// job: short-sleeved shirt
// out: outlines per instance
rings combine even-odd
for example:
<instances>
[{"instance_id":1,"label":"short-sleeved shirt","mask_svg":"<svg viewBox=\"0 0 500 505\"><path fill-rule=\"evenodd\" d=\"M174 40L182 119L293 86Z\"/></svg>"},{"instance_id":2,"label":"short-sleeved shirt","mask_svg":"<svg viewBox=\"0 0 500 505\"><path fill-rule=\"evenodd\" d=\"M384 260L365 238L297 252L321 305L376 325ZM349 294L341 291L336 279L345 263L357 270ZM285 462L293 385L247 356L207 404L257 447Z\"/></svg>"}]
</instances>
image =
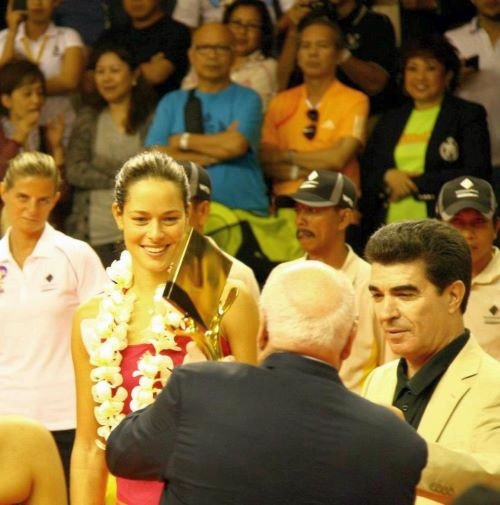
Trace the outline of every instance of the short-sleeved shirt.
<instances>
[{"instance_id":1,"label":"short-sleeved shirt","mask_svg":"<svg viewBox=\"0 0 500 505\"><path fill-rule=\"evenodd\" d=\"M9 247L10 229L0 242L0 415L23 415L38 420L51 430L75 429L76 424L76 397L70 347L72 318L77 306L101 291L108 279L98 257L88 244L64 235L47 224L33 251L21 269L11 255Z\"/></svg>"},{"instance_id":2,"label":"short-sleeved shirt","mask_svg":"<svg viewBox=\"0 0 500 505\"><path fill-rule=\"evenodd\" d=\"M52 22L44 34L36 40L32 40L26 36L25 23L19 25L15 40L14 53L19 58L29 59L39 66L46 79L50 79L56 76L61 72L64 54L68 48L77 47L83 47L83 42L77 31L71 28L63 27L56 27ZM41 124L45 124L59 114L64 114L66 124L72 123L74 119L74 113L68 97L64 95L48 96L43 107L41 118ZM0 33L0 52L3 52L8 31L3 29Z\"/></svg>"},{"instance_id":3,"label":"short-sleeved shirt","mask_svg":"<svg viewBox=\"0 0 500 505\"><path fill-rule=\"evenodd\" d=\"M388 17L383 14L372 11L360 3L346 18L336 20L344 35L344 43L354 57L367 62L372 62L384 69L390 77L386 87L379 93L370 97L370 114L378 114L395 106L399 95L395 79L397 63L397 49L394 29ZM337 69L337 77L341 82L350 87L362 91L360 87L345 74L340 66ZM300 69L296 66L290 79L289 86L297 85L304 80Z\"/></svg>"},{"instance_id":4,"label":"short-sleeved shirt","mask_svg":"<svg viewBox=\"0 0 500 505\"><path fill-rule=\"evenodd\" d=\"M468 58L476 55L479 56L479 71L465 80L457 91L457 95L465 99L482 104L488 112L488 121L492 152L492 162L494 167L500 167L500 94L499 90L500 76L500 39L493 45L489 36L485 30L479 26L478 19L474 18L468 23L456 29L446 32L446 36L458 50L461 58Z\"/></svg>"},{"instance_id":5,"label":"short-sleeved shirt","mask_svg":"<svg viewBox=\"0 0 500 505\"><path fill-rule=\"evenodd\" d=\"M371 11L365 5L360 5L347 17L337 20L344 35L344 39L347 47L355 57L361 60L374 63L381 67L389 74L390 78L388 83L382 92L370 97L370 114L377 114L394 106L394 98L397 92L397 87L395 82L397 58L396 42L394 29L388 17L383 14ZM356 89L361 89L339 68L337 72L339 80L345 84Z\"/></svg>"},{"instance_id":6,"label":"short-sleeved shirt","mask_svg":"<svg viewBox=\"0 0 500 505\"><path fill-rule=\"evenodd\" d=\"M261 99L263 110L266 110L270 100L276 93L278 88L277 77L277 63L276 59L270 57L266 58L261 51L255 51L247 57L244 64L235 69L233 68L230 75L232 81L241 85L252 89L258 93ZM192 89L196 87L198 83L198 78L192 66L190 70L183 80L182 85L182 89Z\"/></svg>"},{"instance_id":7,"label":"short-sleeved shirt","mask_svg":"<svg viewBox=\"0 0 500 505\"><path fill-rule=\"evenodd\" d=\"M200 99L203 115L203 124L206 135L225 131L232 123L237 122L237 130L246 138L250 148L244 155L217 163L207 167L212 184L212 199L231 208L237 208L266 213L268 208L268 201L262 171L257 158L262 120L261 103L258 93L232 82L229 86L216 93L207 93L196 90L194 95ZM146 146L159 145L166 145L171 135L186 132L184 110L188 97L188 91L178 90L165 95L158 105L153 122L148 132L145 143Z\"/></svg>"},{"instance_id":8,"label":"short-sleeved shirt","mask_svg":"<svg viewBox=\"0 0 500 505\"><path fill-rule=\"evenodd\" d=\"M496 247L494 247L492 258L486 267L478 275L474 276L472 280L471 291L466 311L464 315L464 320L465 326L469 329L483 349L495 358L500 361L500 250Z\"/></svg>"},{"instance_id":9,"label":"short-sleeved shirt","mask_svg":"<svg viewBox=\"0 0 500 505\"><path fill-rule=\"evenodd\" d=\"M192 28L198 27L199 25L210 22L222 22L225 7L231 3L224 0L178 0L172 15L174 19ZM293 0L277 0L280 9L283 13L293 6ZM274 6L274 0L263 0L267 6L273 21L276 16L276 10Z\"/></svg>"},{"instance_id":10,"label":"short-sleeved shirt","mask_svg":"<svg viewBox=\"0 0 500 505\"><path fill-rule=\"evenodd\" d=\"M171 62L175 68L174 72L163 82L155 86L159 98L168 92L179 88L182 80L188 69L188 59L187 54L190 44L190 33L188 27L165 16L149 27L138 29L132 26L125 28L111 29L103 33L96 44L98 46L111 42L124 45L135 58L136 63L140 64L148 61L156 54L162 52L167 60Z\"/></svg>"},{"instance_id":11,"label":"short-sleeved shirt","mask_svg":"<svg viewBox=\"0 0 500 505\"><path fill-rule=\"evenodd\" d=\"M364 144L365 140L365 127L369 106L367 95L346 86L338 81L334 81L316 106L319 113L316 136L310 140L303 135L303 129L311 123L307 116L308 109L306 89L303 85L281 92L271 100L268 110L265 116L262 134L262 142L277 146L281 150L291 150L299 152L311 152L330 148L339 140L346 137L352 137ZM273 188L275 194L288 194L294 192L304 179L300 179L293 181L274 181ZM341 172L351 178L358 188L360 179L358 159L352 159Z\"/></svg>"}]
</instances>

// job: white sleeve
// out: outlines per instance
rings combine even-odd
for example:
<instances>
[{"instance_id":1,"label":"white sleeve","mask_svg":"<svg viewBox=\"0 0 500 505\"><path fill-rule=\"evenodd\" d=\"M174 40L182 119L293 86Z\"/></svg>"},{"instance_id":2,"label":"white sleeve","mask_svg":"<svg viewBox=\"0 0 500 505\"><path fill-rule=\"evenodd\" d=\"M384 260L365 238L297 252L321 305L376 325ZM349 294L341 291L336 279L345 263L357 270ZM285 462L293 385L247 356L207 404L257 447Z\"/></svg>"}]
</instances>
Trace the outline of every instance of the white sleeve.
<instances>
[{"instance_id":1,"label":"white sleeve","mask_svg":"<svg viewBox=\"0 0 500 505\"><path fill-rule=\"evenodd\" d=\"M109 283L109 279L101 262L98 256L92 248L86 242L80 242L80 247L78 253L74 259L74 264L78 280L78 284L77 288L79 301L83 303L93 296L103 291L104 286Z\"/></svg>"},{"instance_id":2,"label":"white sleeve","mask_svg":"<svg viewBox=\"0 0 500 505\"><path fill-rule=\"evenodd\" d=\"M63 37L64 43L64 49L72 47L83 47L84 45L83 41L79 33L75 30L71 28L67 27L58 27L59 35Z\"/></svg>"},{"instance_id":3,"label":"white sleeve","mask_svg":"<svg viewBox=\"0 0 500 505\"><path fill-rule=\"evenodd\" d=\"M201 0L183 0L178 2L177 0L175 8L172 14L172 18L176 21L180 22L186 25L191 28L197 28L201 22Z\"/></svg>"}]
</instances>

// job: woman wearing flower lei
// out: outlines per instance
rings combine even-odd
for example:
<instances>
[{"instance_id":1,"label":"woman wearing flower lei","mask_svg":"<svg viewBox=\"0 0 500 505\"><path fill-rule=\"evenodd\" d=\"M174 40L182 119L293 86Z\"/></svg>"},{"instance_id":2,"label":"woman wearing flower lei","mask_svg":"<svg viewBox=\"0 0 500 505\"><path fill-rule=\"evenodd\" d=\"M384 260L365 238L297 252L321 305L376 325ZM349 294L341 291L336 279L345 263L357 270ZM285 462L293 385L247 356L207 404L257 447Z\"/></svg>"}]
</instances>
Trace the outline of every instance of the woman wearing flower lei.
<instances>
[{"instance_id":1,"label":"woman wearing flower lei","mask_svg":"<svg viewBox=\"0 0 500 505\"><path fill-rule=\"evenodd\" d=\"M115 200L112 210L118 227L123 233L126 251L107 271L113 282L103 293L80 307L74 318L72 348L77 390L77 430L71 469L71 505L103 505L107 475L104 453L105 442L110 432L126 414L150 404L167 381L173 367L182 364L186 355L186 346L191 339L188 332L189 319L162 298L162 294L175 254L176 245L181 241L187 228L189 193L187 180L182 167L167 155L156 152L145 152L127 160L116 177ZM222 321L223 347L238 360L249 363L255 362L258 315L256 303L241 283L228 278L222 298L233 287L238 287L239 295ZM118 478L116 504L123 505L158 505L163 485L157 482L134 481Z\"/></svg>"}]
</instances>

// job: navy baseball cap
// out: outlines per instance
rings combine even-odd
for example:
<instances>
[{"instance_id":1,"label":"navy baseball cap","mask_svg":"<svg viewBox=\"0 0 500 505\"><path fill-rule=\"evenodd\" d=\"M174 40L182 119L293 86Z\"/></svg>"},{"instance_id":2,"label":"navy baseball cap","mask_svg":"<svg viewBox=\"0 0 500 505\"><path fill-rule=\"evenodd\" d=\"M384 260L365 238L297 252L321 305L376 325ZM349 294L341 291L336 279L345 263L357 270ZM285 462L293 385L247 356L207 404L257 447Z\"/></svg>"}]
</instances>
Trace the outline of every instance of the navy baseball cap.
<instances>
[{"instance_id":1,"label":"navy baseball cap","mask_svg":"<svg viewBox=\"0 0 500 505\"><path fill-rule=\"evenodd\" d=\"M199 165L191 161L182 160L177 162L184 167L187 178L189 183L191 198L198 198L202 200L211 200L212 187L209 175L206 169Z\"/></svg>"},{"instance_id":2,"label":"navy baseball cap","mask_svg":"<svg viewBox=\"0 0 500 505\"><path fill-rule=\"evenodd\" d=\"M276 204L281 207L293 207L296 202L313 207L324 207L337 206L346 208L355 209L357 200L355 184L348 177L338 172L324 170L311 172L308 177L300 186L297 192L289 195L281 195L276 198Z\"/></svg>"},{"instance_id":3,"label":"navy baseball cap","mask_svg":"<svg viewBox=\"0 0 500 505\"><path fill-rule=\"evenodd\" d=\"M482 215L488 219L492 219L495 215L497 211L497 203L494 191L491 185L486 181L477 177L467 176L461 176L448 182L443 185L438 196L436 207L436 213L443 221L449 221L461 210L470 208L479 211Z\"/></svg>"}]
</instances>

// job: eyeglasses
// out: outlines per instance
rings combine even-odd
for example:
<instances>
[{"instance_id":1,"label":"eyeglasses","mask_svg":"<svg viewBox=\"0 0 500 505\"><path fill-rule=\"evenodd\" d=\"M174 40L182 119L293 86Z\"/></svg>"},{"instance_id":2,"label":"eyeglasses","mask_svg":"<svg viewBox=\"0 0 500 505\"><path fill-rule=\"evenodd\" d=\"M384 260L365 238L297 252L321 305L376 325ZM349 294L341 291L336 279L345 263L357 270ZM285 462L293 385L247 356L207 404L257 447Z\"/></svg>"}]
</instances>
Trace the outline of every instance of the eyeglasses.
<instances>
[{"instance_id":1,"label":"eyeglasses","mask_svg":"<svg viewBox=\"0 0 500 505\"><path fill-rule=\"evenodd\" d=\"M258 31L262 30L262 25L254 23L244 23L241 21L237 20L233 20L228 22L229 26L234 29L254 31Z\"/></svg>"},{"instance_id":2,"label":"eyeglasses","mask_svg":"<svg viewBox=\"0 0 500 505\"><path fill-rule=\"evenodd\" d=\"M205 44L201 45L197 45L193 47L199 54L207 56L214 53L217 55L223 55L228 54L231 50L231 46L227 45L216 45Z\"/></svg>"},{"instance_id":3,"label":"eyeglasses","mask_svg":"<svg viewBox=\"0 0 500 505\"><path fill-rule=\"evenodd\" d=\"M316 135L317 129L317 125L319 118L319 112L316 108L309 108L306 114L307 118L312 122L303 129L303 134L307 139L312 140Z\"/></svg>"}]
</instances>

